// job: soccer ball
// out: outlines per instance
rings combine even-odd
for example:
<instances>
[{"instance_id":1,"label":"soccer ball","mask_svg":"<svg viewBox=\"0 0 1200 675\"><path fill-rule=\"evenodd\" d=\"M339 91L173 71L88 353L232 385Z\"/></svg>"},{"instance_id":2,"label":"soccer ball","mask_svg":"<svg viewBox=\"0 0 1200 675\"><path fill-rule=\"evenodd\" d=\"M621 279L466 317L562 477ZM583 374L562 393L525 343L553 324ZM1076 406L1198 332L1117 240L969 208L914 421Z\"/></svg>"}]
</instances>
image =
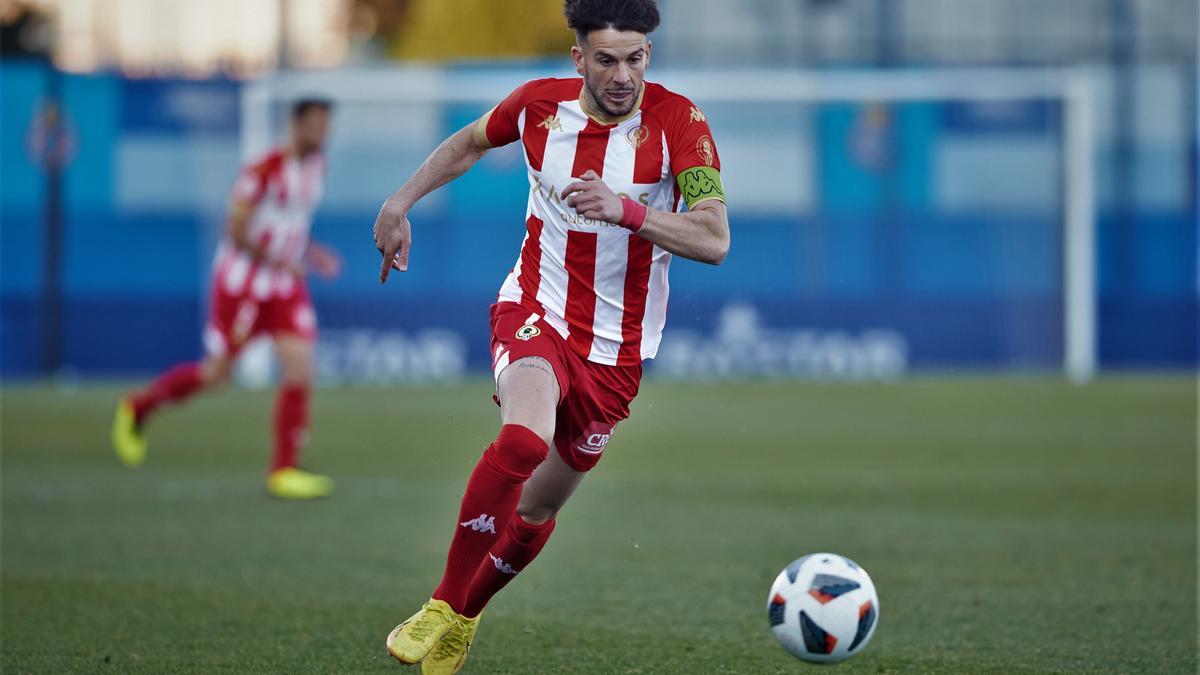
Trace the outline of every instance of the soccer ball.
<instances>
[{"instance_id":1,"label":"soccer ball","mask_svg":"<svg viewBox=\"0 0 1200 675\"><path fill-rule=\"evenodd\" d=\"M879 603L874 585L866 571L848 558L833 553L816 553L796 559L780 573L773 583L768 601L769 621L775 637L788 652L805 661L823 663L840 662L860 652L871 639L879 616Z\"/></svg>"}]
</instances>

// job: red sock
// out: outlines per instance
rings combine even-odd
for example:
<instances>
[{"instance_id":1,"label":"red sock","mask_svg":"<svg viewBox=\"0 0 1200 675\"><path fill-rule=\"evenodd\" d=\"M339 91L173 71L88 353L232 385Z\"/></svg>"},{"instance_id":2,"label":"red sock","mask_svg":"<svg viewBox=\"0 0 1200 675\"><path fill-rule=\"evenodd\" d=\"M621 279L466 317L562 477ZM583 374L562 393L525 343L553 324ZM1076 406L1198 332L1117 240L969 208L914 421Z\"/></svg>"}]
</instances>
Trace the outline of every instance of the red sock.
<instances>
[{"instance_id":1,"label":"red sock","mask_svg":"<svg viewBox=\"0 0 1200 675\"><path fill-rule=\"evenodd\" d=\"M513 518L523 483L544 459L548 450L547 444L530 429L519 425L504 425L497 438L484 452L469 478L460 508L458 524L450 546L444 576L432 596L448 603L455 611L462 613L466 602L467 592L481 561L497 542L499 532L505 532L507 523Z\"/></svg>"},{"instance_id":2,"label":"red sock","mask_svg":"<svg viewBox=\"0 0 1200 675\"><path fill-rule=\"evenodd\" d=\"M277 396L274 417L274 449L270 467L271 471L296 465L299 452L306 441L309 418L309 388L307 384L287 384L280 387Z\"/></svg>"},{"instance_id":3,"label":"red sock","mask_svg":"<svg viewBox=\"0 0 1200 675\"><path fill-rule=\"evenodd\" d=\"M138 424L143 424L154 412L161 405L168 402L181 402L203 388L204 384L199 363L180 364L162 374L146 388L132 397L130 401Z\"/></svg>"},{"instance_id":4,"label":"red sock","mask_svg":"<svg viewBox=\"0 0 1200 675\"><path fill-rule=\"evenodd\" d=\"M556 521L552 519L539 525L530 524L515 513L501 539L480 564L469 589L463 615L470 617L478 616L493 596L529 565L541 551L554 529Z\"/></svg>"}]
</instances>

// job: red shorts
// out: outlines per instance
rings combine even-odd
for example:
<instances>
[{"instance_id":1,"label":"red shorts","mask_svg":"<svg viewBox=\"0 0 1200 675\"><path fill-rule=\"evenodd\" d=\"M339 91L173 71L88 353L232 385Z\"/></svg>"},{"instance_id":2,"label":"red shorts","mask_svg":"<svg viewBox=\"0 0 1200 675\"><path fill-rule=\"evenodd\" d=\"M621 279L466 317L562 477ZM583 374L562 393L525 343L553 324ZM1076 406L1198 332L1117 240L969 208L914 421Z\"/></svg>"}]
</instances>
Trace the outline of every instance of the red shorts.
<instances>
[{"instance_id":1,"label":"red shorts","mask_svg":"<svg viewBox=\"0 0 1200 675\"><path fill-rule=\"evenodd\" d=\"M637 394L642 373L642 365L612 366L591 362L571 349L553 327L546 323L543 316L513 302L501 302L491 306L492 349L493 367L496 379L506 366L522 358L534 356L543 358L550 363L559 382L560 398L557 410L554 444L559 454L567 464L577 471L587 472L597 464L618 423L629 416L629 405Z\"/></svg>"},{"instance_id":2,"label":"red shorts","mask_svg":"<svg viewBox=\"0 0 1200 675\"><path fill-rule=\"evenodd\" d=\"M316 338L316 326L315 313L305 284L298 280L291 294L286 297L263 300L247 295L234 295L227 292L218 284L214 285L209 316L204 335L205 348L209 354L235 357L251 338L266 333L276 336L291 335L310 340Z\"/></svg>"}]
</instances>

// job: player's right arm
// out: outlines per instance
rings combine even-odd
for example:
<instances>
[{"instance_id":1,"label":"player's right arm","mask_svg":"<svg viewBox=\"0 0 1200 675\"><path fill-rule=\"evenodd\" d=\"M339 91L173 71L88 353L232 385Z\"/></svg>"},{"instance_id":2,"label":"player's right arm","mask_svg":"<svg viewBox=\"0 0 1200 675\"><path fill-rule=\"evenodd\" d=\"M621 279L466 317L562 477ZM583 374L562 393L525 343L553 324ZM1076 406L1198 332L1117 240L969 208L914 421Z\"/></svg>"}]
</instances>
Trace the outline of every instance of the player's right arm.
<instances>
[{"instance_id":1,"label":"player's right arm","mask_svg":"<svg viewBox=\"0 0 1200 675\"><path fill-rule=\"evenodd\" d=\"M488 113L448 138L427 158L408 181L385 201L376 220L374 231L375 243L382 256L380 276L381 283L385 282L391 269L406 272L412 233L406 212L422 197L464 173L490 150L519 140L518 120L521 111L542 81L534 80L519 87Z\"/></svg>"},{"instance_id":2,"label":"player's right arm","mask_svg":"<svg viewBox=\"0 0 1200 675\"><path fill-rule=\"evenodd\" d=\"M256 208L256 204L235 198L230 203L227 221L227 237L234 247L246 253L256 263L261 263L265 258L266 252L263 246L252 241L249 235L250 224Z\"/></svg>"},{"instance_id":3,"label":"player's right arm","mask_svg":"<svg viewBox=\"0 0 1200 675\"><path fill-rule=\"evenodd\" d=\"M444 140L424 161L409 180L385 201L375 221L374 230L375 243L382 256L380 283L386 282L390 270L407 271L412 229L406 215L412 206L424 196L468 171L492 147L487 138L486 129L491 112Z\"/></svg>"},{"instance_id":4,"label":"player's right arm","mask_svg":"<svg viewBox=\"0 0 1200 675\"><path fill-rule=\"evenodd\" d=\"M231 195L226 230L228 240L234 247L248 255L255 264L270 263L288 270L298 275L303 271L290 262L272 263L268 259L267 243L253 240L250 230L254 216L266 193L270 175L275 170L282 159L279 154L272 154L260 162L247 166L238 177Z\"/></svg>"}]
</instances>

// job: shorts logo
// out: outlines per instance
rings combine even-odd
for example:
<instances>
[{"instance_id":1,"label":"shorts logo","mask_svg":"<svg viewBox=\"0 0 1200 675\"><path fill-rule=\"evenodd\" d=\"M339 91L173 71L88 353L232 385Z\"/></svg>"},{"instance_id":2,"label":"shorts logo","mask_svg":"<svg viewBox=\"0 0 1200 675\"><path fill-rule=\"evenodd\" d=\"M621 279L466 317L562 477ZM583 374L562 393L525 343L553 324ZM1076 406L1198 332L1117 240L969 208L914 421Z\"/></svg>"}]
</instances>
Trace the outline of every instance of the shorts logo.
<instances>
[{"instance_id":1,"label":"shorts logo","mask_svg":"<svg viewBox=\"0 0 1200 675\"><path fill-rule=\"evenodd\" d=\"M644 125L640 125L630 129L626 134L626 138L630 145L635 149L639 148L648 138L650 134L649 126Z\"/></svg>"},{"instance_id":2,"label":"shorts logo","mask_svg":"<svg viewBox=\"0 0 1200 675\"><path fill-rule=\"evenodd\" d=\"M583 453L597 455L603 452L611 439L615 426L601 422L592 422L574 444L575 450Z\"/></svg>"},{"instance_id":3,"label":"shorts logo","mask_svg":"<svg viewBox=\"0 0 1200 675\"><path fill-rule=\"evenodd\" d=\"M527 324L520 327L515 333L515 337L523 341L527 341L539 335L540 335L540 329L536 326L531 324Z\"/></svg>"},{"instance_id":4,"label":"shorts logo","mask_svg":"<svg viewBox=\"0 0 1200 675\"><path fill-rule=\"evenodd\" d=\"M715 157L712 140L709 136L705 135L698 138L696 149L701 160L708 166L713 166Z\"/></svg>"}]
</instances>

